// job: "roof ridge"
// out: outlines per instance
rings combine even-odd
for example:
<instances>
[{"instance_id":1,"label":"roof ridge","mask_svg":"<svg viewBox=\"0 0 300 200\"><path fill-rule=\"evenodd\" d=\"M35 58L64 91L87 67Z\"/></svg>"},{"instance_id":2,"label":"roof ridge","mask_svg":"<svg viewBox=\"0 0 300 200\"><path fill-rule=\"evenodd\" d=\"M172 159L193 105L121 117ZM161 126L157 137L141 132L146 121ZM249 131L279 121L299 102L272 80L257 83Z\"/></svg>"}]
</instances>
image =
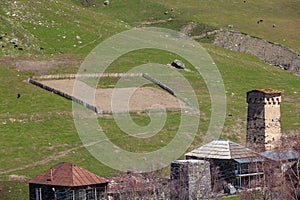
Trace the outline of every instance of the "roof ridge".
<instances>
[{"instance_id":1,"label":"roof ridge","mask_svg":"<svg viewBox=\"0 0 300 200\"><path fill-rule=\"evenodd\" d=\"M75 180L75 176L74 171L75 164L70 163L71 165L71 172L72 176L71 183L73 185L75 185L75 181L73 180Z\"/></svg>"},{"instance_id":2,"label":"roof ridge","mask_svg":"<svg viewBox=\"0 0 300 200\"><path fill-rule=\"evenodd\" d=\"M227 140L227 143L229 152L229 156L232 160L232 156L231 145L230 146L231 141L229 140Z\"/></svg>"}]
</instances>

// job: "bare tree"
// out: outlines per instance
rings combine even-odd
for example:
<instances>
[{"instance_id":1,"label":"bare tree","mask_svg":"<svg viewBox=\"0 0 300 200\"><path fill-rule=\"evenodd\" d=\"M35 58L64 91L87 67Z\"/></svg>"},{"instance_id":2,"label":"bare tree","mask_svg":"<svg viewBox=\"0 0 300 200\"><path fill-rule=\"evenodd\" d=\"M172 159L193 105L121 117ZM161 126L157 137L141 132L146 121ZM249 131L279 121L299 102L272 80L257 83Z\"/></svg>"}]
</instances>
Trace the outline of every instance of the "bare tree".
<instances>
[{"instance_id":1,"label":"bare tree","mask_svg":"<svg viewBox=\"0 0 300 200\"><path fill-rule=\"evenodd\" d=\"M300 155L300 142L299 137L286 137L281 140L278 144L276 149L273 151L274 159L264 159L262 170L263 168L264 178L260 190L253 190L243 191L240 195L240 199L252 200L256 199L271 200L279 200L283 199L296 200L300 199L300 159L295 155Z\"/></svg>"}]
</instances>

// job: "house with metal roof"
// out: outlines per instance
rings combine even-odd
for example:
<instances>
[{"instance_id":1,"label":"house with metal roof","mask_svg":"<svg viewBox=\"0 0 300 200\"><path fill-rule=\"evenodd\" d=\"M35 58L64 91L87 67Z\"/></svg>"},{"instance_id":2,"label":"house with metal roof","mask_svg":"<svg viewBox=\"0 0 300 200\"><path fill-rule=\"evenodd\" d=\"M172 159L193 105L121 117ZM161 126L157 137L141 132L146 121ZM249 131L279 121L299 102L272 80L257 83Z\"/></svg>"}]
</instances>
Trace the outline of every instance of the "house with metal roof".
<instances>
[{"instance_id":1,"label":"house with metal roof","mask_svg":"<svg viewBox=\"0 0 300 200\"><path fill-rule=\"evenodd\" d=\"M275 151L277 150L267 151L259 153L262 156L270 160L277 161L294 161L298 159L299 157L299 155L294 151L290 149L286 150Z\"/></svg>"},{"instance_id":2,"label":"house with metal roof","mask_svg":"<svg viewBox=\"0 0 300 200\"><path fill-rule=\"evenodd\" d=\"M274 170L276 167L279 173L284 173L290 169L291 168L298 162L299 156L296 152L290 149L286 150L282 149L284 150L275 150L262 152L259 154L267 160Z\"/></svg>"},{"instance_id":3,"label":"house with metal roof","mask_svg":"<svg viewBox=\"0 0 300 200\"><path fill-rule=\"evenodd\" d=\"M257 153L241 145L236 143L229 140L213 140L213 141L193 150L190 152L185 154L185 155L187 159L192 158L196 158L217 159L225 159L223 160L231 159L246 158L253 157L257 156Z\"/></svg>"},{"instance_id":4,"label":"house with metal roof","mask_svg":"<svg viewBox=\"0 0 300 200\"><path fill-rule=\"evenodd\" d=\"M257 182L262 178L261 164L263 159L259 154L241 145L236 143L229 140L215 140L211 142L204 145L185 154L187 160L193 159L200 160L206 160L210 162L211 169L212 185L213 190L217 191L221 189L224 182L232 183L237 186L244 187L250 187L250 183Z\"/></svg>"},{"instance_id":5,"label":"house with metal roof","mask_svg":"<svg viewBox=\"0 0 300 200\"><path fill-rule=\"evenodd\" d=\"M286 190L289 186L299 191L299 154L291 149L299 149L299 142L295 143L300 138L293 138L289 141L284 142L281 131L280 115L281 95L281 91L270 89L261 89L247 92L248 113L247 118L246 147L229 140L215 140L191 151L185 154L186 160L195 161L195 160L208 161L209 165L209 171L204 166L200 167L193 162L174 162L179 166L171 167L171 177L182 177L187 180L188 192L183 191L179 189L176 191L188 199L194 199L189 197L190 188L206 185L207 181L203 181L204 176L211 184L211 192L218 192L225 188L226 184L230 183L237 187L245 188L264 187L272 188L271 194L278 194L280 190L275 188L280 186L282 188L283 182L291 184L285 187ZM289 143L288 147L284 147L284 143ZM289 198L280 198L284 200ZM206 169L204 174L203 169Z\"/></svg>"},{"instance_id":6,"label":"house with metal roof","mask_svg":"<svg viewBox=\"0 0 300 200\"><path fill-rule=\"evenodd\" d=\"M95 200L99 199L106 198L106 189L108 182L108 180L102 177L96 175L74 164L65 162L62 162L54 166L37 176L29 180L29 185L30 199L33 200L65 199L76 199Z\"/></svg>"}]
</instances>

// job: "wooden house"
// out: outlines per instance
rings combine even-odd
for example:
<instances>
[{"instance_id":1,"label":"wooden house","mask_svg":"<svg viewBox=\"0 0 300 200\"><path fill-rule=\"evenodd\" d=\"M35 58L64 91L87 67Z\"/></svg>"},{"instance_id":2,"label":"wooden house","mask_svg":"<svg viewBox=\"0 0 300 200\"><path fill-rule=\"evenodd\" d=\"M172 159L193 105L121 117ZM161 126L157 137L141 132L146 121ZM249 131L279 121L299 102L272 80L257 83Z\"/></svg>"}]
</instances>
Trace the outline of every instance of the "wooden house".
<instances>
[{"instance_id":1,"label":"wooden house","mask_svg":"<svg viewBox=\"0 0 300 200\"><path fill-rule=\"evenodd\" d=\"M262 178L263 174L261 170L261 164L264 160L257 153L243 146L229 140L215 140L185 154L186 160L193 159L202 160L206 160L210 162L212 187L215 192L221 190L224 182L231 183L238 187L251 187L250 184L254 182L258 184L260 178Z\"/></svg>"},{"instance_id":2,"label":"wooden house","mask_svg":"<svg viewBox=\"0 0 300 200\"><path fill-rule=\"evenodd\" d=\"M91 173L86 170L71 163L63 162L54 166L37 176L29 180L29 184L30 200L57 200L61 199L68 200L82 199L87 200L99 200L105 198L106 200L106 189L108 182L108 180Z\"/></svg>"}]
</instances>

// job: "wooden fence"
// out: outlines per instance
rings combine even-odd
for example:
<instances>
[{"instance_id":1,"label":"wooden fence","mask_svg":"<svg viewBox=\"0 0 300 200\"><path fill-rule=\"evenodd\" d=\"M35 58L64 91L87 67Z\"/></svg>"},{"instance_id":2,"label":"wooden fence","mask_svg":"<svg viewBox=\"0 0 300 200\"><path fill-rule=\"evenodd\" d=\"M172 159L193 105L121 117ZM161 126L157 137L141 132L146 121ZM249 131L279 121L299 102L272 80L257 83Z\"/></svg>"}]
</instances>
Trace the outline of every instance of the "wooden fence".
<instances>
[{"instance_id":1,"label":"wooden fence","mask_svg":"<svg viewBox=\"0 0 300 200\"><path fill-rule=\"evenodd\" d=\"M67 99L72 100L72 101L77 103L85 107L90 110L94 111L94 112L98 113L98 112L96 107L81 100L75 97L65 93L56 89L43 84L43 83L37 81L32 79L33 78L28 78L27 81L32 84L37 86L48 91L61 96Z\"/></svg>"},{"instance_id":2,"label":"wooden fence","mask_svg":"<svg viewBox=\"0 0 300 200\"><path fill-rule=\"evenodd\" d=\"M170 88L164 84L157 80L151 77L150 75L143 73L143 74L142 76L146 79L157 85L169 93L174 96L176 96L174 91Z\"/></svg>"},{"instance_id":3,"label":"wooden fence","mask_svg":"<svg viewBox=\"0 0 300 200\"><path fill-rule=\"evenodd\" d=\"M68 79L85 78L101 78L106 77L111 78L130 77L142 77L143 75L143 73L91 73L87 74L64 74L48 75L34 76L31 78L36 80L51 79Z\"/></svg>"},{"instance_id":4,"label":"wooden fence","mask_svg":"<svg viewBox=\"0 0 300 200\"><path fill-rule=\"evenodd\" d=\"M162 88L162 89L166 91L172 95L179 99L185 103L189 106L194 109L194 106L189 102L187 100L176 95L175 91L166 85L155 79L149 75L145 73L143 73L142 77L148 80Z\"/></svg>"},{"instance_id":5,"label":"wooden fence","mask_svg":"<svg viewBox=\"0 0 300 200\"><path fill-rule=\"evenodd\" d=\"M87 103L75 97L58 90L54 88L48 86L34 79L41 79L39 80L46 79L73 79L81 77L91 78L108 77L142 77L157 85L167 92L183 101L188 105L190 105L187 101L181 98L176 96L175 91L166 85L157 80L153 78L149 75L145 73L106 73L104 74L66 74L50 75L46 75L30 77L26 80L30 83L48 91L61 96L72 101L77 103L85 107L90 110L94 111L98 114L109 114L110 112L102 110L97 110L97 107L93 105Z\"/></svg>"}]
</instances>

